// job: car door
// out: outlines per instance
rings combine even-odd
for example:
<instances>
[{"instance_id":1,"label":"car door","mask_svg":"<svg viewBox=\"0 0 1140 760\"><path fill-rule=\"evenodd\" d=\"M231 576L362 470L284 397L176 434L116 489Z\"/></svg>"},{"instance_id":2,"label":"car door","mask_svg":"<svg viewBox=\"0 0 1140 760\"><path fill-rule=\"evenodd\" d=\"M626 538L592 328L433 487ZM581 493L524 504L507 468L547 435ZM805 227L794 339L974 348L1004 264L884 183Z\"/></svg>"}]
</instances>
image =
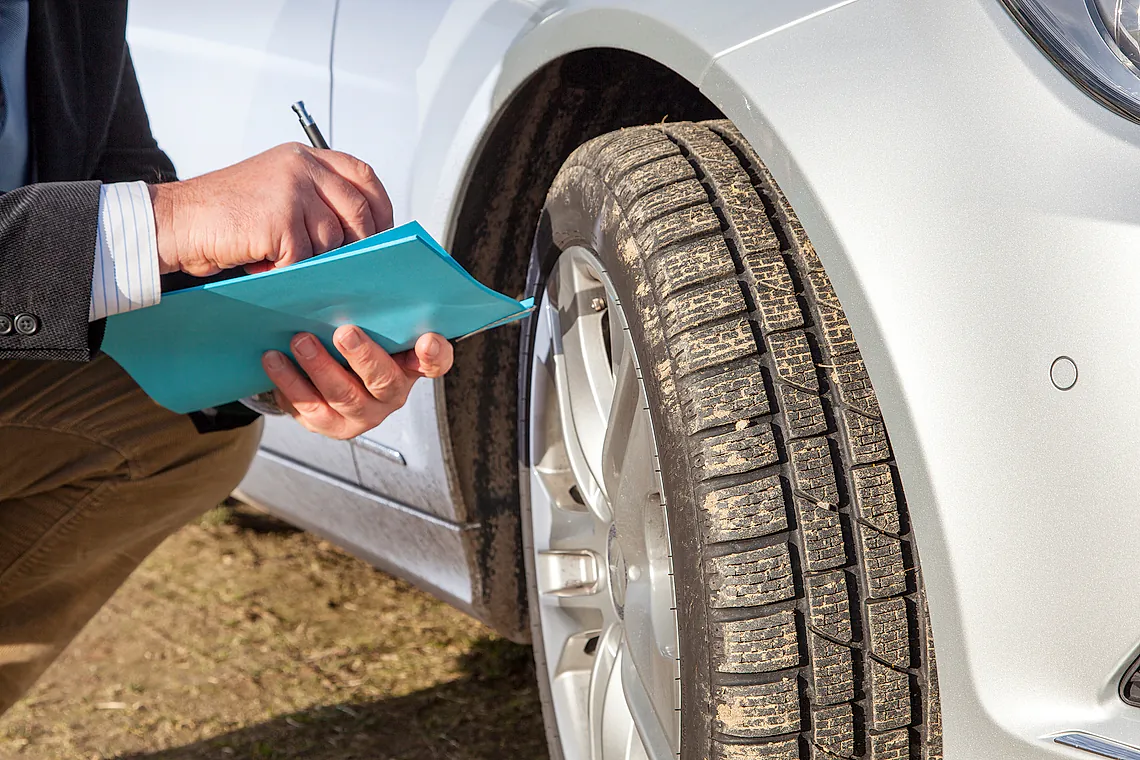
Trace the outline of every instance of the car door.
<instances>
[{"instance_id":1,"label":"car door","mask_svg":"<svg viewBox=\"0 0 1140 760\"><path fill-rule=\"evenodd\" d=\"M337 1L333 0L259 0L255 2L148 0L129 5L128 39L155 136L174 161L181 177L195 176L239 161L278 144L305 139L289 105L302 98L319 124L328 124L330 116L330 58ZM289 418L267 418L262 447L349 483L357 480L351 443L334 441L309 433Z\"/></svg>"}]
</instances>

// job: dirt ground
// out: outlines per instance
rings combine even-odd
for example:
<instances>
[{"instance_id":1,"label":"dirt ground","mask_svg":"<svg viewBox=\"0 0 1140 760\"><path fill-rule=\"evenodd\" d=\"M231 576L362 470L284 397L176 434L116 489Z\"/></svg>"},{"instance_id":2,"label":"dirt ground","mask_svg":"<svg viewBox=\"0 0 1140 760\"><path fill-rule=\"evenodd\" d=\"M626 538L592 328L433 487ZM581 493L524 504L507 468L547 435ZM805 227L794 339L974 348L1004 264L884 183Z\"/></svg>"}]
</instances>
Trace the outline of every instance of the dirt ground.
<instances>
[{"instance_id":1,"label":"dirt ground","mask_svg":"<svg viewBox=\"0 0 1140 760\"><path fill-rule=\"evenodd\" d=\"M486 628L413 588L350 557L321 540L252 511L222 507L175 535L148 559L29 694L0 721L0 758L197 760L201 758L312 758L316 760L546 758L530 650L499 639Z\"/></svg>"}]
</instances>

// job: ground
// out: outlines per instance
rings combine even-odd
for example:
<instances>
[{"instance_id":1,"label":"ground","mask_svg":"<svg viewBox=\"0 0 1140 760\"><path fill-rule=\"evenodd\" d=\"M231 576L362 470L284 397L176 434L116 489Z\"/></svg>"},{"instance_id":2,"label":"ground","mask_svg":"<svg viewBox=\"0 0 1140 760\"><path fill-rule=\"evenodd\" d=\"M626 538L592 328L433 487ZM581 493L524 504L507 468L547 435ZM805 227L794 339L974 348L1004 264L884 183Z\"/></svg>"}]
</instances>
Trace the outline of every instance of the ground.
<instances>
[{"instance_id":1,"label":"ground","mask_svg":"<svg viewBox=\"0 0 1140 760\"><path fill-rule=\"evenodd\" d=\"M244 508L222 507L170 538L138 570L20 704L0 720L0 758L199 760L205 758L311 758L317 760L546 758L530 650L498 638L481 625L415 589L352 558L322 540Z\"/></svg>"}]
</instances>

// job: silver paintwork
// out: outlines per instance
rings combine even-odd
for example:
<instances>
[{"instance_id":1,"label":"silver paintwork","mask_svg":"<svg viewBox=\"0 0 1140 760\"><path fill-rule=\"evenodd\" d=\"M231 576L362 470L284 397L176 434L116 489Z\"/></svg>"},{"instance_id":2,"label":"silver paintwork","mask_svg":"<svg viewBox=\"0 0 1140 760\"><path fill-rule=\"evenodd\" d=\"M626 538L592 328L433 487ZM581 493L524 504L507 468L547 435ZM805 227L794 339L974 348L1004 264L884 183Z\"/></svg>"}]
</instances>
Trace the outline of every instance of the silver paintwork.
<instances>
[{"instance_id":1,"label":"silver paintwork","mask_svg":"<svg viewBox=\"0 0 1140 760\"><path fill-rule=\"evenodd\" d=\"M540 302L530 379L530 509L542 639L550 686L566 760L670 760L680 747L680 666L672 557L653 432L639 364L620 303L599 260L583 248L571 248L560 256Z\"/></svg>"},{"instance_id":2,"label":"silver paintwork","mask_svg":"<svg viewBox=\"0 0 1140 760\"><path fill-rule=\"evenodd\" d=\"M332 125L333 146L358 153L377 167L396 203L398 222L416 217L447 242L481 142L507 98L539 66L566 52L610 44L649 56L694 82L744 132L786 192L824 262L855 330L888 423L917 538L938 652L946 758L1083 757L1052 740L1058 731L1082 731L1140 747L1140 712L1118 700L1117 681L1140 651L1140 595L1133 557L1140 542L1140 469L1134 464L1140 441L1140 219L1136 177L1140 177L1140 128L1103 107L1065 77L995 0L859 0L845 3L772 0L768 2L437 0L403 3L348 0L253 2L138 0L132 4L131 42L156 133L186 175L204 171L299 135L281 105L303 96L318 120ZM357 471L358 447L267 428L265 454L244 486L261 501L462 602L465 569L451 563L452 538L471 528L452 482L437 390L426 385L405 411L369 437L406 455L406 468L380 458L366 486ZM1048 366L1060 355L1073 357L1081 378L1064 394L1050 382ZM437 537L421 552L399 545L388 519ZM209 123L197 122L196 98L214 103ZM335 479L289 463L327 463ZM212 129L216 112L227 114L230 130Z\"/></svg>"},{"instance_id":3,"label":"silver paintwork","mask_svg":"<svg viewBox=\"0 0 1140 760\"><path fill-rule=\"evenodd\" d=\"M272 452L264 451L255 459L248 477L235 493L239 498L259 506L303 528L332 537L345 549L380 568L406 578L462 610L472 612L475 595L465 557L464 535L478 526L450 522L391 500ZM247 488L252 482L257 490Z\"/></svg>"}]
</instances>

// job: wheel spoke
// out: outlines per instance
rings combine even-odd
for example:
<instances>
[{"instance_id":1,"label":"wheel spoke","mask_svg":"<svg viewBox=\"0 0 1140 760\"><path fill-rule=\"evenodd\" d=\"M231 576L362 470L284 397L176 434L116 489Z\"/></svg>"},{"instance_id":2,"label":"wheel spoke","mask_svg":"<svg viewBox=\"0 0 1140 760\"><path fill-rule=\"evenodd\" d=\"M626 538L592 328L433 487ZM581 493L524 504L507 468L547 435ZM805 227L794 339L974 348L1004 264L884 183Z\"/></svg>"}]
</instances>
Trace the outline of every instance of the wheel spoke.
<instances>
[{"instance_id":1,"label":"wheel spoke","mask_svg":"<svg viewBox=\"0 0 1140 760\"><path fill-rule=\"evenodd\" d=\"M598 594L599 564L597 555L587 550L580 551L542 551L537 554L536 567L539 591L544 594L562 597L584 596Z\"/></svg>"},{"instance_id":2,"label":"wheel spoke","mask_svg":"<svg viewBox=\"0 0 1140 760\"><path fill-rule=\"evenodd\" d=\"M621 488L623 475L627 472L626 463L633 439L634 426L638 419L641 406L641 393L632 351L623 351L614 378L614 392L607 419L601 458L604 486L612 505L624 496Z\"/></svg>"},{"instance_id":3,"label":"wheel spoke","mask_svg":"<svg viewBox=\"0 0 1140 760\"><path fill-rule=\"evenodd\" d=\"M598 394L607 392L590 381L597 379L597 371L587 366L582 331L589 327L578 310L583 297L573 291L575 273L572 267L560 265L557 278L552 278L550 289L557 292L557 299L568 299L569 303L550 297L559 305L546 310L553 345L554 379L562 438L567 460L583 501L603 521L611 518L601 478L601 445L609 398L604 413L598 405ZM608 392L612 397L612 386Z\"/></svg>"},{"instance_id":4,"label":"wheel spoke","mask_svg":"<svg viewBox=\"0 0 1140 760\"><path fill-rule=\"evenodd\" d=\"M654 707L654 702L632 658L624 648L619 658L619 667L625 701L643 748L644 755L652 760L669 760L674 757L670 744L669 737L662 726L661 719Z\"/></svg>"}]
</instances>

